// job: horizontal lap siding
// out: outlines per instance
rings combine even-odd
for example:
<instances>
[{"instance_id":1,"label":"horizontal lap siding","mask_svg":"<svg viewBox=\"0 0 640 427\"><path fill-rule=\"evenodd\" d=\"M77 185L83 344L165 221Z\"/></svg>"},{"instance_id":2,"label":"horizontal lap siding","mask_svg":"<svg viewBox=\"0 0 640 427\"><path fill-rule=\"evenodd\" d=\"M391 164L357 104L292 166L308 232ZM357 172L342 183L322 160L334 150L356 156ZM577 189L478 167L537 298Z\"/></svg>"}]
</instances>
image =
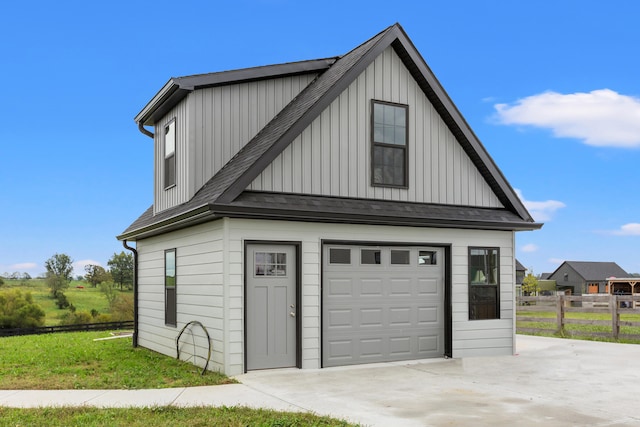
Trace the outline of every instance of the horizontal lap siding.
<instances>
[{"instance_id":1,"label":"horizontal lap siding","mask_svg":"<svg viewBox=\"0 0 640 427\"><path fill-rule=\"evenodd\" d=\"M139 344L172 357L176 357L175 339L182 328L189 322L195 320L202 322L210 336L213 350L209 368L217 370L224 370L224 289L223 285L224 269L222 222L212 222L156 237L137 241L138 258L139 324ZM177 327L164 326L164 251L174 248L177 254ZM199 326L192 326L182 335L180 359L189 359L200 366L204 366L208 349L205 333Z\"/></svg>"},{"instance_id":2,"label":"horizontal lap siding","mask_svg":"<svg viewBox=\"0 0 640 427\"><path fill-rule=\"evenodd\" d=\"M243 241L248 240L285 241L301 241L302 263L301 306L302 326L302 368L319 368L321 357L320 335L321 273L321 240L342 240L431 244L450 244L452 255L452 306L453 358L489 354L512 354L514 339L513 287L515 274L513 263L513 232L443 229L432 229L335 224L319 224L313 223L228 219L229 229L230 256L240 261L243 256ZM468 321L468 246L493 246L501 248L501 320ZM233 302L234 309L230 318L230 333L237 337L237 353L229 356L240 362L243 358L243 322L242 297ZM239 266L228 277L229 293L242 296L244 283L243 270ZM244 372L241 365L229 367L229 371L235 373Z\"/></svg>"},{"instance_id":3,"label":"horizontal lap siding","mask_svg":"<svg viewBox=\"0 0 640 427\"><path fill-rule=\"evenodd\" d=\"M389 47L317 118L248 187L252 190L301 193L345 197L378 199L489 207L502 207L498 199L419 87L393 49ZM371 186L370 108L372 99L408 105L408 151L408 189L397 189Z\"/></svg>"}]
</instances>

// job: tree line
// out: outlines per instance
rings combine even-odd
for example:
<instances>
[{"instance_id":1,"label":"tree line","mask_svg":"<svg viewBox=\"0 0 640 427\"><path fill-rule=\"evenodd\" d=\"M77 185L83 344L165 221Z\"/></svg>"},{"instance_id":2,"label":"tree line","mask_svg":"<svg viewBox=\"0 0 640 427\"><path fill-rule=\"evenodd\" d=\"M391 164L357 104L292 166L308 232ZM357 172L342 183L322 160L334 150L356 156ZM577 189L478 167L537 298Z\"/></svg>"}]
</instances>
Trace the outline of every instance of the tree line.
<instances>
[{"instance_id":1,"label":"tree line","mask_svg":"<svg viewBox=\"0 0 640 427\"><path fill-rule=\"evenodd\" d=\"M133 288L134 265L133 254L123 252L114 254L107 262L108 270L98 265L85 265L85 274L82 278L93 287L99 287L106 297L109 303L110 311L118 317L132 317L133 311L132 297L117 293L116 285L122 290ZM63 323L89 323L93 320L106 321L105 316L94 310L89 313L77 313L74 306L68 300L64 292L69 286L73 278L73 259L65 253L60 254L56 253L45 262L46 271L44 280L50 291L50 297L56 300L56 305L61 309L68 309L69 313L63 318ZM45 311L34 301L30 292L23 293L18 289L13 289L8 291L0 293L0 328L17 328L43 326L45 318ZM32 278L17 274L5 278L12 280L20 279L25 281ZM0 278L0 286L4 283ZM132 320L130 319L116 319L120 320Z\"/></svg>"}]
</instances>

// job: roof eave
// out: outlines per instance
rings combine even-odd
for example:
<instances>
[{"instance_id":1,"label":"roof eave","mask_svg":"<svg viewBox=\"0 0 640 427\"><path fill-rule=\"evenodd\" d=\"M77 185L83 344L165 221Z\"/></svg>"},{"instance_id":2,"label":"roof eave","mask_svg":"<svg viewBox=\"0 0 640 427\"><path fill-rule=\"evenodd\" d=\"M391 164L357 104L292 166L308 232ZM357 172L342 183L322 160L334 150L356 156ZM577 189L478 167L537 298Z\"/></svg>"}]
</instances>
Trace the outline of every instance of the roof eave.
<instances>
[{"instance_id":1,"label":"roof eave","mask_svg":"<svg viewBox=\"0 0 640 427\"><path fill-rule=\"evenodd\" d=\"M189 211L146 226L126 232L116 237L119 240L130 240L135 241L139 239L146 238L183 228L195 225L215 219L215 212L211 212L211 208L208 204Z\"/></svg>"},{"instance_id":2,"label":"roof eave","mask_svg":"<svg viewBox=\"0 0 640 427\"><path fill-rule=\"evenodd\" d=\"M377 215L343 214L332 212L283 209L257 209L253 207L241 207L229 205L214 204L210 208L219 216L257 219L290 220L313 222L382 225L422 227L447 228L476 229L510 231L530 231L540 229L544 224L531 222L453 220L446 218L423 218Z\"/></svg>"}]
</instances>

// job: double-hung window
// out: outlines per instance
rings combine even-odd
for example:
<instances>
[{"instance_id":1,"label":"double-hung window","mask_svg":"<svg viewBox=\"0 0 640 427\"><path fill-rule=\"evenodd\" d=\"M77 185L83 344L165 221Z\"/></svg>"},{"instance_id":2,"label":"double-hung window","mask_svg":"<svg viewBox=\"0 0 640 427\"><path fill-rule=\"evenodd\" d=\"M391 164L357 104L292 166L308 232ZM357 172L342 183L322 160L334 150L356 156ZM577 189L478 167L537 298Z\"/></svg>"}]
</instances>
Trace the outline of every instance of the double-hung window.
<instances>
[{"instance_id":1,"label":"double-hung window","mask_svg":"<svg viewBox=\"0 0 640 427\"><path fill-rule=\"evenodd\" d=\"M499 274L500 276L499 259L499 248L469 247L469 320L494 319L499 318L500 309L499 305L500 291Z\"/></svg>"},{"instance_id":2,"label":"double-hung window","mask_svg":"<svg viewBox=\"0 0 640 427\"><path fill-rule=\"evenodd\" d=\"M177 324L177 306L176 283L177 276L176 273L176 249L165 250L165 258L164 262L165 272L164 282L165 292L165 325L176 326Z\"/></svg>"},{"instance_id":3,"label":"double-hung window","mask_svg":"<svg viewBox=\"0 0 640 427\"><path fill-rule=\"evenodd\" d=\"M383 102L373 100L372 105L372 184L376 186L407 187L407 147L408 143L407 118L408 106Z\"/></svg>"},{"instance_id":4,"label":"double-hung window","mask_svg":"<svg viewBox=\"0 0 640 427\"><path fill-rule=\"evenodd\" d=\"M175 153L176 147L176 120L174 119L166 125L164 129L164 188L166 189L176 185L176 157Z\"/></svg>"}]
</instances>

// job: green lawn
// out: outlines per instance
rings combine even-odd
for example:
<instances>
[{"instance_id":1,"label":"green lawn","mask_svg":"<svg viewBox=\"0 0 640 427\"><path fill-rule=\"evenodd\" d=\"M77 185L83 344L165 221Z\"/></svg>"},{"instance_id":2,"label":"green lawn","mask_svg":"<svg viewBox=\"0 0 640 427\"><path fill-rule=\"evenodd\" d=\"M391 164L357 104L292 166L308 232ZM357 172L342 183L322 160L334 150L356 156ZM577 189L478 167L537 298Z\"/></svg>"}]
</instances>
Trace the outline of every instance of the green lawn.
<instances>
[{"instance_id":1,"label":"green lawn","mask_svg":"<svg viewBox=\"0 0 640 427\"><path fill-rule=\"evenodd\" d=\"M111 427L115 426L138 427L148 426L161 427L188 426L192 427L207 426L226 427L265 426L263 427L342 426L346 427L355 425L328 417L321 417L308 413L291 413L241 407L225 407L215 408L205 407L187 408L165 407L120 409L116 408L103 409L82 407L63 408L19 409L0 407L0 426L39 426L56 427L79 426Z\"/></svg>"},{"instance_id":2,"label":"green lawn","mask_svg":"<svg viewBox=\"0 0 640 427\"><path fill-rule=\"evenodd\" d=\"M235 381L221 374L209 371L201 376L201 369L191 364L168 357L143 348L132 348L131 337L100 341L93 339L113 336L108 332L77 332L0 338L0 390L45 389L145 389L227 384ZM327 417L320 417L307 413L290 413L240 407L196 408L159 407L141 408L111 408L107 409L84 407L39 408L29 409L0 407L0 426L125 426L129 427L146 426L270 426L274 427L297 426L354 426L345 422Z\"/></svg>"},{"instance_id":3,"label":"green lawn","mask_svg":"<svg viewBox=\"0 0 640 427\"><path fill-rule=\"evenodd\" d=\"M214 385L235 382L222 375L208 371L204 376L200 375L201 369L190 363L186 363L143 348L133 348L131 337L102 341L93 341L97 338L110 337L111 332L92 332L61 333L0 338L0 389L135 389Z\"/></svg>"}]
</instances>

